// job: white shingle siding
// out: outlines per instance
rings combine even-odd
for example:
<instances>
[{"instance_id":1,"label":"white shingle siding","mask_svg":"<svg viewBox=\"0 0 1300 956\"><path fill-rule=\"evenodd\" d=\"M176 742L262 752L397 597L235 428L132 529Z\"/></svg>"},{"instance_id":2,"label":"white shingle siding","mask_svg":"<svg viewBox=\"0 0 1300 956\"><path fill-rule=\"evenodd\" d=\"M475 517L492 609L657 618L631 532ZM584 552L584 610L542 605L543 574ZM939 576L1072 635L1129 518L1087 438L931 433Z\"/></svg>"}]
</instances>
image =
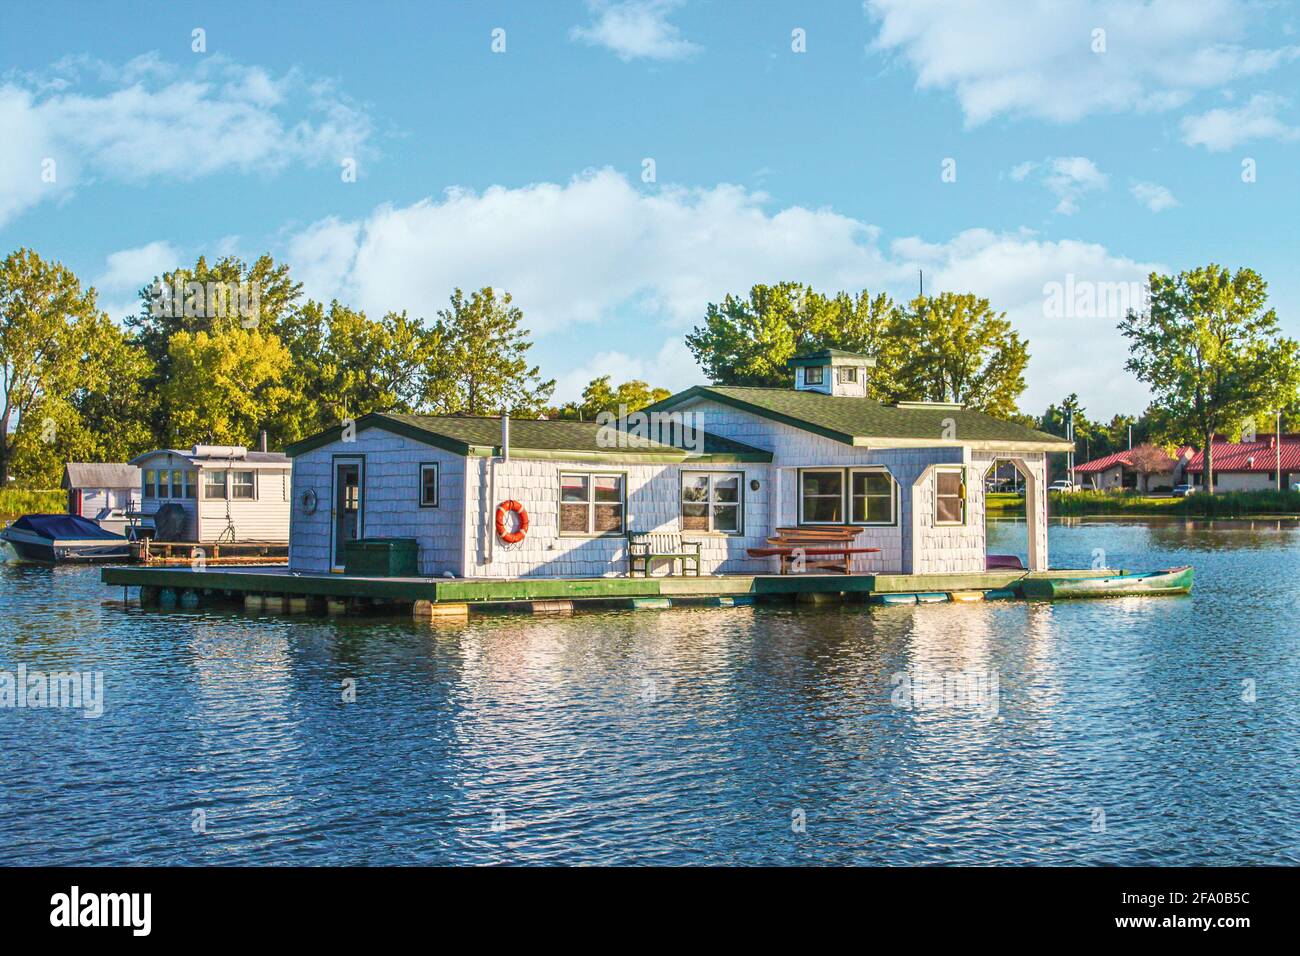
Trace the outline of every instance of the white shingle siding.
<instances>
[{"instance_id":1,"label":"white shingle siding","mask_svg":"<svg viewBox=\"0 0 1300 956\"><path fill-rule=\"evenodd\" d=\"M329 571L330 564L333 461L336 456L364 456L362 536L415 538L419 545L420 572L424 575L462 574L462 538L464 523L464 457L379 429L372 428L359 432L353 442L337 441L297 456L292 463L292 531L290 545L290 567L298 571ZM419 507L419 465L428 462L439 463L439 507ZM302 507L303 492L314 488L318 502L315 513L307 516Z\"/></svg>"}]
</instances>

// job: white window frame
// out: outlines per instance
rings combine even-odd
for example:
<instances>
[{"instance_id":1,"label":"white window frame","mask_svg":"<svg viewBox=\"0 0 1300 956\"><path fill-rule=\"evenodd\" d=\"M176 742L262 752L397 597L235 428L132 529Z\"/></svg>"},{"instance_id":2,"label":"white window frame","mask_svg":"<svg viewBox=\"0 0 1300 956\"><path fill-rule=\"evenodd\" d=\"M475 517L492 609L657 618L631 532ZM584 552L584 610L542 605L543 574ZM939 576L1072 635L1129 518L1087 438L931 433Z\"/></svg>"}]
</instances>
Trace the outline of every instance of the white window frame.
<instances>
[{"instance_id":1,"label":"white window frame","mask_svg":"<svg viewBox=\"0 0 1300 956\"><path fill-rule=\"evenodd\" d=\"M936 466L933 475L933 496L934 500L933 511L935 526L954 527L967 525L968 509L967 497L965 493L966 487L966 470L964 466ZM961 511L961 518L957 521L944 521L939 518L939 475L943 473L954 473L958 475L962 490L960 497Z\"/></svg>"},{"instance_id":2,"label":"white window frame","mask_svg":"<svg viewBox=\"0 0 1300 956\"><path fill-rule=\"evenodd\" d=\"M258 501L258 471L254 469L230 469L228 473L230 476L228 480L228 492L231 501ZM236 486L235 475L250 475L250 481L248 486L251 490L251 495L235 495ZM244 487L242 484L237 487Z\"/></svg>"},{"instance_id":3,"label":"white window frame","mask_svg":"<svg viewBox=\"0 0 1300 956\"><path fill-rule=\"evenodd\" d=\"M156 469L142 469L142 475L143 479L142 486L142 498L157 500L158 494L157 477L158 473Z\"/></svg>"},{"instance_id":4,"label":"white window frame","mask_svg":"<svg viewBox=\"0 0 1300 956\"><path fill-rule=\"evenodd\" d=\"M841 526L846 524L848 515L845 506L845 498L846 470L842 468L828 467L824 468L812 467L799 469L797 485L799 525L816 526ZM805 495L803 489L804 476L811 473L820 474L835 474L839 476L841 488L839 496L841 509L841 521L817 521L805 520L804 509ZM831 495L820 495L813 497L831 498Z\"/></svg>"},{"instance_id":5,"label":"white window frame","mask_svg":"<svg viewBox=\"0 0 1300 956\"><path fill-rule=\"evenodd\" d=\"M584 537L593 538L626 536L628 520L627 493L628 477L626 473L605 471L598 472L566 471L559 474L557 522L557 533L563 537ZM619 481L621 526L616 530L604 531L594 531L594 516L596 504L612 504L612 502L597 502L595 498L595 484L597 478L613 478ZM577 502L565 502L563 498L564 481L565 477L586 478L587 498L586 502L587 518L585 531L562 531L563 507L581 504Z\"/></svg>"},{"instance_id":6,"label":"white window frame","mask_svg":"<svg viewBox=\"0 0 1300 956\"><path fill-rule=\"evenodd\" d=\"M855 366L841 366L836 369L836 375L837 383L842 384L858 384L858 368Z\"/></svg>"},{"instance_id":7,"label":"white window frame","mask_svg":"<svg viewBox=\"0 0 1300 956\"><path fill-rule=\"evenodd\" d=\"M420 508L439 508L440 486L439 466L437 462L425 462L419 464L419 482L418 486L419 504ZM434 477L433 486L433 501L425 501L425 475L428 470L433 470Z\"/></svg>"},{"instance_id":8,"label":"white window frame","mask_svg":"<svg viewBox=\"0 0 1300 956\"><path fill-rule=\"evenodd\" d=\"M847 506L845 512L848 519L847 523L855 526L868 527L887 527L896 525L898 518L898 484L887 467L883 465L849 467L844 487ZM861 521L853 520L853 476L860 473L883 474L889 481L890 518L886 521ZM869 495L868 497L882 497L878 495Z\"/></svg>"},{"instance_id":9,"label":"white window frame","mask_svg":"<svg viewBox=\"0 0 1300 956\"><path fill-rule=\"evenodd\" d=\"M744 532L744 473L739 471L718 471L682 470L679 479L679 518L683 534L716 534L730 536L741 536ZM709 526L704 530L686 530L684 509L687 504L705 506ZM735 507L737 511L736 531L714 530L714 505L726 507ZM737 478L737 498L735 502L717 501L714 495L714 479L719 478L733 478ZM687 502L684 496L687 478L704 477L709 480L705 500Z\"/></svg>"},{"instance_id":10,"label":"white window frame","mask_svg":"<svg viewBox=\"0 0 1300 956\"><path fill-rule=\"evenodd\" d=\"M223 470L209 469L202 472L203 476L203 500L230 500L230 484L227 472ZM220 485L222 493L218 495L209 494L210 488L214 483L209 483L208 477L218 474L221 478Z\"/></svg>"}]
</instances>

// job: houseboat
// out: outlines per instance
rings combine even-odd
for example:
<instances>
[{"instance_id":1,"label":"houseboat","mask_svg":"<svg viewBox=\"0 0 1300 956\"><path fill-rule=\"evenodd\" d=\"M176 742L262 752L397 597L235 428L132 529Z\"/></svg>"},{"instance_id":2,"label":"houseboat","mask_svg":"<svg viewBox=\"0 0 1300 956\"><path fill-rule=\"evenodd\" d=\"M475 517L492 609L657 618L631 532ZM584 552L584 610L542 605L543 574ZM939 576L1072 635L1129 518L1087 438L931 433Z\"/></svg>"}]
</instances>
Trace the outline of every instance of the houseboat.
<instances>
[{"instance_id":1,"label":"houseboat","mask_svg":"<svg viewBox=\"0 0 1300 956\"><path fill-rule=\"evenodd\" d=\"M129 464L138 469L141 476L140 511L152 520L155 540L204 544L253 542L287 544L290 534L290 476L292 463L284 453L267 451L264 435L258 451L232 445L196 445L187 450L160 449L137 456Z\"/></svg>"},{"instance_id":2,"label":"houseboat","mask_svg":"<svg viewBox=\"0 0 1300 956\"><path fill-rule=\"evenodd\" d=\"M984 513L985 476L998 461L1011 462L1024 479L1028 531L1027 570L1048 569L1046 455L1071 448L1067 440L948 403L909 402L887 405L866 397L872 359L840 350L825 350L791 359L791 385L783 389L703 385L676 394L639 413L584 422L374 413L289 446L292 471L289 571L300 573L344 571L349 540L377 538L414 539L419 576L476 579L582 578L629 575L631 541L654 534L689 543L698 574L777 574L781 558L770 556L769 539L792 529L840 529L854 573L920 575L982 573L987 567ZM145 458L135 463L160 473L172 466ZM664 560L649 572L664 575L682 565Z\"/></svg>"},{"instance_id":3,"label":"houseboat","mask_svg":"<svg viewBox=\"0 0 1300 956\"><path fill-rule=\"evenodd\" d=\"M142 491L140 470L135 465L120 463L69 462L65 466L61 487L67 492L67 514L93 521L103 529L122 536L142 529L140 521L136 516L140 513ZM143 527L147 530L152 527L146 522Z\"/></svg>"}]
</instances>

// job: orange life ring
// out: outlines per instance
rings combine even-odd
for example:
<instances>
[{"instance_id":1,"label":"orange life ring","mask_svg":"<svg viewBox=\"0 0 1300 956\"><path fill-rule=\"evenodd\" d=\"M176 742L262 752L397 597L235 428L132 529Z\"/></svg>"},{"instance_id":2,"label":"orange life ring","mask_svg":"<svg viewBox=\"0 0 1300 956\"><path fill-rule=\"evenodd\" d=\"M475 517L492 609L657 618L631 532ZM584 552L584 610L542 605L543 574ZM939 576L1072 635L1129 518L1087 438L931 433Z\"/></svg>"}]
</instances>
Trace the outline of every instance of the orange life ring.
<instances>
[{"instance_id":1,"label":"orange life ring","mask_svg":"<svg viewBox=\"0 0 1300 956\"><path fill-rule=\"evenodd\" d=\"M522 541L525 537L529 528L529 519L528 514L522 503L514 500L505 500L496 508L495 525L496 534L507 544L513 544ZM506 514L512 511L517 515L518 526L514 532L507 532L505 522Z\"/></svg>"}]
</instances>

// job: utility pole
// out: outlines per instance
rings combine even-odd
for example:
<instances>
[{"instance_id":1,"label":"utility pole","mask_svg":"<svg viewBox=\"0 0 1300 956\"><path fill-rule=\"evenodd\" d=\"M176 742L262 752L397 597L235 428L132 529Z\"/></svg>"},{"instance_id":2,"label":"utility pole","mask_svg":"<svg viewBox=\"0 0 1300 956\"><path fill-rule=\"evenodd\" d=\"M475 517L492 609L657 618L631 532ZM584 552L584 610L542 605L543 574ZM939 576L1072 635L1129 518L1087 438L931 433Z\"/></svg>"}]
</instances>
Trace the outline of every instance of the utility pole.
<instances>
[{"instance_id":1,"label":"utility pole","mask_svg":"<svg viewBox=\"0 0 1300 956\"><path fill-rule=\"evenodd\" d=\"M1275 467L1276 489L1279 493L1281 490L1281 473L1280 469L1281 453L1281 409L1279 408L1276 413L1275 440Z\"/></svg>"},{"instance_id":2,"label":"utility pole","mask_svg":"<svg viewBox=\"0 0 1300 956\"><path fill-rule=\"evenodd\" d=\"M1067 464L1069 480L1072 486L1074 481L1074 456L1075 452L1074 447L1074 409L1070 408L1067 429L1067 438L1071 443L1068 455L1068 460Z\"/></svg>"},{"instance_id":3,"label":"utility pole","mask_svg":"<svg viewBox=\"0 0 1300 956\"><path fill-rule=\"evenodd\" d=\"M1132 426L1131 423L1128 427L1128 448L1131 452L1133 446L1132 437Z\"/></svg>"}]
</instances>

